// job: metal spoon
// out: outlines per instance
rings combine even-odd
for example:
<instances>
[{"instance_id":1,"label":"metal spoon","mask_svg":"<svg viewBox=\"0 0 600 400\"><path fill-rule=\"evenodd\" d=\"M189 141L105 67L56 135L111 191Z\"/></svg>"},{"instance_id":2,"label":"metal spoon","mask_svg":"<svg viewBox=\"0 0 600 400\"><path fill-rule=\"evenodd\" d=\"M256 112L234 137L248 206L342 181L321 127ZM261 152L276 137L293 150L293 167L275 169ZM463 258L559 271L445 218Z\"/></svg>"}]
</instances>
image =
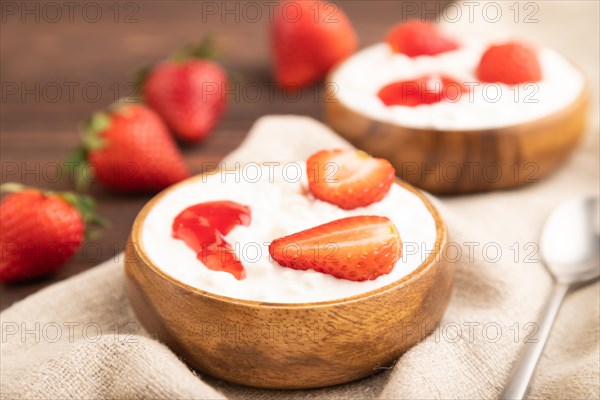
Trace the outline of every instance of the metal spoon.
<instances>
[{"instance_id":1,"label":"metal spoon","mask_svg":"<svg viewBox=\"0 0 600 400\"><path fill-rule=\"evenodd\" d=\"M578 198L564 203L552 212L545 224L541 239L541 251L543 262L554 279L555 283L539 322L539 335L536 343L527 343L522 356L514 368L500 399L523 399L527 393L531 379L551 331L552 326L564 298L568 291L575 287L579 287L598 279L600 275L599 246L599 198Z\"/></svg>"}]
</instances>

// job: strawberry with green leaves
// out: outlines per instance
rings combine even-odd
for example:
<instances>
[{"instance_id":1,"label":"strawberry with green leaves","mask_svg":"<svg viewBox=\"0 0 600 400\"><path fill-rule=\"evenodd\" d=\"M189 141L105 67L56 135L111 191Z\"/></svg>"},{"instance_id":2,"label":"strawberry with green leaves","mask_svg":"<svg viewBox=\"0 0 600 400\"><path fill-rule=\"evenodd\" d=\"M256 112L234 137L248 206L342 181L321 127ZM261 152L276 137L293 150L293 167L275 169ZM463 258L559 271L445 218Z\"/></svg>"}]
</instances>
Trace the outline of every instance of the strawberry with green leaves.
<instances>
[{"instance_id":1,"label":"strawberry with green leaves","mask_svg":"<svg viewBox=\"0 0 600 400\"><path fill-rule=\"evenodd\" d=\"M158 115L145 105L124 101L115 104L106 111L94 113L82 128L83 146L78 149L70 161L76 164L78 173L76 175L78 187L84 186L92 178L114 190L124 192L152 192L161 190L190 176L188 168L168 129Z\"/></svg>"},{"instance_id":2,"label":"strawberry with green leaves","mask_svg":"<svg viewBox=\"0 0 600 400\"><path fill-rule=\"evenodd\" d=\"M145 102L151 107L162 117L178 139L185 142L196 142L206 137L218 122L226 107L227 75L221 66L213 60L214 54L210 38L197 46L188 46L177 52L169 59L164 61L153 67L147 69L142 74L140 85Z\"/></svg>"},{"instance_id":3,"label":"strawberry with green leaves","mask_svg":"<svg viewBox=\"0 0 600 400\"><path fill-rule=\"evenodd\" d=\"M7 282L20 281L43 276L53 272L66 262L79 248L83 242L86 231L95 226L100 226L104 223L94 215L95 202L89 197L77 195L71 192L54 192L25 187L19 184L7 183L0 186L1 191L8 194L4 197L0 205L0 281Z\"/></svg>"}]
</instances>

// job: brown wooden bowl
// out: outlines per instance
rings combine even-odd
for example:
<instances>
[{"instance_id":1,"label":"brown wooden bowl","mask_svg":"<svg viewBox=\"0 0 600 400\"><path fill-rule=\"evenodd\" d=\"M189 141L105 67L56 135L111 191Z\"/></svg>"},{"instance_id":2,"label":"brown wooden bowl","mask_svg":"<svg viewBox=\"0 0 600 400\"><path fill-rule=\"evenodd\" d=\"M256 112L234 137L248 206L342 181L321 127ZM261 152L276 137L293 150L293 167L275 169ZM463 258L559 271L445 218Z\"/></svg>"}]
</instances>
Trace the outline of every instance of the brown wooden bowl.
<instances>
[{"instance_id":1,"label":"brown wooden bowl","mask_svg":"<svg viewBox=\"0 0 600 400\"><path fill-rule=\"evenodd\" d=\"M313 303L284 304L242 300L216 295L187 285L166 274L150 261L142 245L141 228L150 210L166 193L187 180L162 192L145 206L135 220L125 255L126 290L134 312L145 328L168 346L192 367L199 371L234 383L265 388L313 388L343 383L370 375L394 363L397 358L433 330L443 315L450 297L454 273L454 266L444 261L443 252L447 242L447 230L438 212L424 195L406 183L397 183L415 194L425 203L436 223L436 248L415 271L401 279L382 288L363 294L343 299Z\"/></svg>"},{"instance_id":2,"label":"brown wooden bowl","mask_svg":"<svg viewBox=\"0 0 600 400\"><path fill-rule=\"evenodd\" d=\"M478 130L448 130L412 128L375 119L348 107L336 97L334 85L327 85L329 101L325 102L325 120L330 127L354 145L376 156L388 159L395 166L398 177L420 188L436 194L456 194L505 189L536 182L561 164L571 153L583 136L587 118L589 95L587 90L582 91L576 100L558 112L536 120L498 128ZM329 77L329 82L333 82L334 70Z\"/></svg>"}]
</instances>

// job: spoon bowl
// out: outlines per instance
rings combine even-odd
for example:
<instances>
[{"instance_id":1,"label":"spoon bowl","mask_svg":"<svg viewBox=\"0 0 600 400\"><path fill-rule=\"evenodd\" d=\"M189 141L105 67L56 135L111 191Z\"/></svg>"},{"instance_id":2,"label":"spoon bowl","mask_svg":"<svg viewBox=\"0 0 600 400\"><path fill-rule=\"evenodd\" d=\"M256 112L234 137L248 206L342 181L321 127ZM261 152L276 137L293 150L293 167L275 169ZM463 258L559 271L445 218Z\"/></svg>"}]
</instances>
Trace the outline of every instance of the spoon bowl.
<instances>
[{"instance_id":1,"label":"spoon bowl","mask_svg":"<svg viewBox=\"0 0 600 400\"><path fill-rule=\"evenodd\" d=\"M546 266L558 283L570 284L583 283L596 279L600 276L599 250L599 202L597 198L577 198L564 203L551 214L544 227L541 240L541 250L543 259Z\"/></svg>"},{"instance_id":2,"label":"spoon bowl","mask_svg":"<svg viewBox=\"0 0 600 400\"><path fill-rule=\"evenodd\" d=\"M527 393L531 379L551 331L552 326L564 298L571 289L579 287L598 279L600 275L599 250L599 198L577 198L564 203L553 211L549 217L544 227L541 239L541 251L544 264L554 279L555 283L545 307L539 320L538 339L528 343L512 372L500 399L523 399Z\"/></svg>"}]
</instances>

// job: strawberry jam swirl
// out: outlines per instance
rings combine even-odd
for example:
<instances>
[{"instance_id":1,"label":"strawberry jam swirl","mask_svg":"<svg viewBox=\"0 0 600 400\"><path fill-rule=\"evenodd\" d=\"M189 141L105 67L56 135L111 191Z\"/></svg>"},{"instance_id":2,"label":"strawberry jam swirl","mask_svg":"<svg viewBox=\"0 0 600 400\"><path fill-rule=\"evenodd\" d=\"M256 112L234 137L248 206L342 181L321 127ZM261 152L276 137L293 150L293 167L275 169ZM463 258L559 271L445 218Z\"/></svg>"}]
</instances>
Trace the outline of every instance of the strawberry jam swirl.
<instances>
[{"instance_id":1,"label":"strawberry jam swirl","mask_svg":"<svg viewBox=\"0 0 600 400\"><path fill-rule=\"evenodd\" d=\"M208 269L227 272L239 280L244 279L246 275L242 264L234 252L230 244L225 240L225 236L237 225L248 226L251 220L251 215L249 207L230 201L212 201L191 206L182 211L175 219L172 226L172 234L174 238L182 240L197 253L197 257Z\"/></svg>"}]
</instances>

